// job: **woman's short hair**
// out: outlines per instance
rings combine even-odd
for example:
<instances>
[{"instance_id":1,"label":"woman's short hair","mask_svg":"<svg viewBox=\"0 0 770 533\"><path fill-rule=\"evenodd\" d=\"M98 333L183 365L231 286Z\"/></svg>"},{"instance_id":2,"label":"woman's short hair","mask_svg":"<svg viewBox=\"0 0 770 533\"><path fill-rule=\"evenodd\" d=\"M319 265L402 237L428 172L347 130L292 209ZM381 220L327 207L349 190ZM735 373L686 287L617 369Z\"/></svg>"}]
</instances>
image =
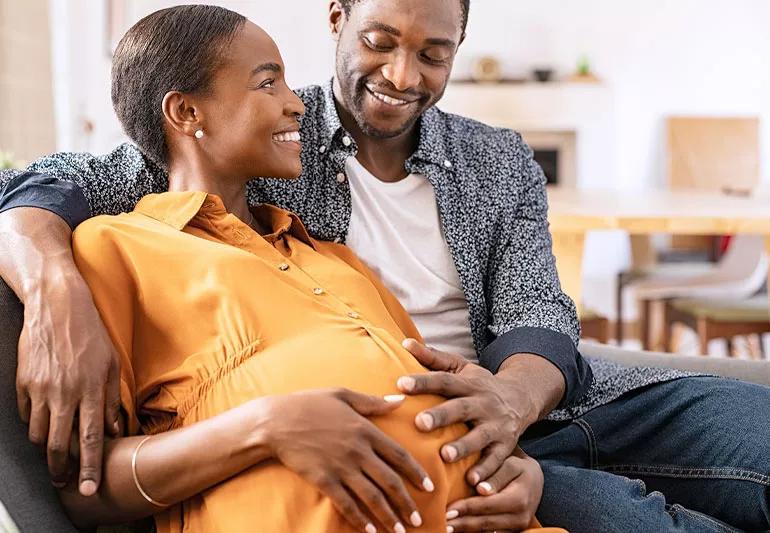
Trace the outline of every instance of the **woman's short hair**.
<instances>
[{"instance_id":1,"label":"woman's short hair","mask_svg":"<svg viewBox=\"0 0 770 533\"><path fill-rule=\"evenodd\" d=\"M210 89L214 74L223 63L223 52L247 20L244 16L222 7L203 5L182 5L154 12L140 20L123 36L116 49L112 65L112 88L111 93L113 106L125 132L151 160L165 168L168 162L168 150L164 132L163 97L170 91L205 95Z\"/></svg>"}]
</instances>

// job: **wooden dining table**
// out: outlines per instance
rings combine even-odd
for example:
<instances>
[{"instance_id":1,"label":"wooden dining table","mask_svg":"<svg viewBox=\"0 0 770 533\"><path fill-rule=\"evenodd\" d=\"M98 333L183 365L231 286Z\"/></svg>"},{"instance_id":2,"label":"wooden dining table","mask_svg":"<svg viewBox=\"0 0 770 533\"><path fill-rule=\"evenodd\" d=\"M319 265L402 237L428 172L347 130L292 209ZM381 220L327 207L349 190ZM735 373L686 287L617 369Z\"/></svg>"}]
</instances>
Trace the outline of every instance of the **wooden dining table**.
<instances>
[{"instance_id":1,"label":"wooden dining table","mask_svg":"<svg viewBox=\"0 0 770 533\"><path fill-rule=\"evenodd\" d=\"M764 236L766 250L770 253L770 191L762 191L746 196L683 190L597 190L548 187L550 229L553 239L553 250L563 290L580 306L582 295L582 263L587 232L606 230L623 230L632 235L670 234L675 235L722 235L751 234Z\"/></svg>"}]
</instances>

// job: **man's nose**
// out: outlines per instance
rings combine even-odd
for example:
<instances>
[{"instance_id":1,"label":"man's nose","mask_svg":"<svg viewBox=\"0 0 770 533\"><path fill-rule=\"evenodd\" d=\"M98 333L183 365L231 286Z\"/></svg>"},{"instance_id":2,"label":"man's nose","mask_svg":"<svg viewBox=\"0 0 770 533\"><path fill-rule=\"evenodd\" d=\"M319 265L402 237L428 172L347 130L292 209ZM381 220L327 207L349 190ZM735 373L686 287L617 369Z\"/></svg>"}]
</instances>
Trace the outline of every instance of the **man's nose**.
<instances>
[{"instance_id":1,"label":"man's nose","mask_svg":"<svg viewBox=\"0 0 770 533\"><path fill-rule=\"evenodd\" d=\"M420 83L421 76L416 59L410 54L403 53L401 54L394 54L390 61L382 67L382 75L393 85L396 90L404 92L410 89L418 87Z\"/></svg>"}]
</instances>

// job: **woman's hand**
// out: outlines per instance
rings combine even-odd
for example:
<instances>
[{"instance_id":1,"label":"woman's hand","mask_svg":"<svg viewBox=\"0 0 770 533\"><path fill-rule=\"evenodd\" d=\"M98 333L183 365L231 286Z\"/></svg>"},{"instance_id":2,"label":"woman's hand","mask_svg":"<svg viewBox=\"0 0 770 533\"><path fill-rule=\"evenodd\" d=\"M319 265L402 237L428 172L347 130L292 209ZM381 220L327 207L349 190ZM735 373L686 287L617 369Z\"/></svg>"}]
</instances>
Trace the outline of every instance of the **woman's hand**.
<instances>
[{"instance_id":1,"label":"woman's hand","mask_svg":"<svg viewBox=\"0 0 770 533\"><path fill-rule=\"evenodd\" d=\"M542 497L544 481L543 473L537 461L525 454L521 449L517 448L513 455L506 459L501 468L491 477L476 487L480 495L452 503L448 508L448 529L455 533L468 532L499 531L503 530L520 531L530 526Z\"/></svg>"},{"instance_id":2,"label":"woman's hand","mask_svg":"<svg viewBox=\"0 0 770 533\"><path fill-rule=\"evenodd\" d=\"M313 484L330 499L349 523L361 531L372 533L376 530L367 512L392 532L405 533L402 520L418 528L422 521L415 504L398 473L421 490L432 491L434 486L423 469L403 448L374 425L367 417L388 414L400 406L405 398L401 395L382 398L360 394L346 389L331 389L295 393L271 399L266 438L275 458L285 466Z\"/></svg>"}]
</instances>

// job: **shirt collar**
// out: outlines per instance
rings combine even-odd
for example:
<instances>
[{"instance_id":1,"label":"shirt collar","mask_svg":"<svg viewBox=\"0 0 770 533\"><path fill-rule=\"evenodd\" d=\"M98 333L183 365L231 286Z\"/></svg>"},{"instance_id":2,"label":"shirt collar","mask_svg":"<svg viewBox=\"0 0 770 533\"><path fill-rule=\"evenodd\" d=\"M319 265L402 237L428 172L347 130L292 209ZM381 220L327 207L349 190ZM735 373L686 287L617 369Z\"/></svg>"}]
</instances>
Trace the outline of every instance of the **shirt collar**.
<instances>
[{"instance_id":1,"label":"shirt collar","mask_svg":"<svg viewBox=\"0 0 770 533\"><path fill-rule=\"evenodd\" d=\"M183 230L199 213L205 213L214 217L228 215L222 200L216 195L198 191L184 191L145 195L134 208L136 212L168 225L179 231ZM314 244L306 229L297 215L266 203L251 208L253 215L265 226L271 228L272 233L263 237L270 242L274 242L284 234L288 233L314 248Z\"/></svg>"},{"instance_id":2,"label":"shirt collar","mask_svg":"<svg viewBox=\"0 0 770 533\"><path fill-rule=\"evenodd\" d=\"M455 163L451 155L445 121L443 112L433 106L424 113L418 122L419 134L418 148L408 162L408 166L412 164L412 160L422 160L440 166L446 170L454 170ZM330 146L336 142L341 142L342 137L349 134L342 126L335 102L332 79L322 86L323 98L323 110L325 125L326 144Z\"/></svg>"}]
</instances>

